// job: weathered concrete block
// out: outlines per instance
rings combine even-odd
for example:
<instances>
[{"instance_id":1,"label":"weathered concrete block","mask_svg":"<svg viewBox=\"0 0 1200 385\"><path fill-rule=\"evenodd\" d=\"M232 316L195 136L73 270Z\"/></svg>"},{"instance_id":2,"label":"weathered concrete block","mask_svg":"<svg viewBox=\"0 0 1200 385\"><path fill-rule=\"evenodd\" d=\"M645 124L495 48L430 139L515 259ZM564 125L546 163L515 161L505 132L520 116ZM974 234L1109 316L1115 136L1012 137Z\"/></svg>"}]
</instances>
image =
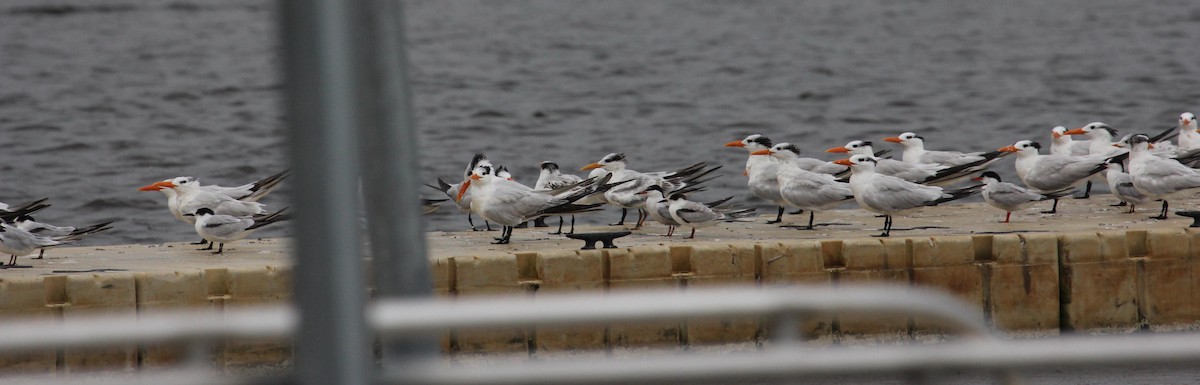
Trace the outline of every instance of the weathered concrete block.
<instances>
[{"instance_id":1,"label":"weathered concrete block","mask_svg":"<svg viewBox=\"0 0 1200 385\"><path fill-rule=\"evenodd\" d=\"M991 260L997 264L1012 265L1027 264L1025 244L1024 240L1017 234L998 234L992 236L991 249Z\"/></svg>"},{"instance_id":2,"label":"weathered concrete block","mask_svg":"<svg viewBox=\"0 0 1200 385\"><path fill-rule=\"evenodd\" d=\"M1103 231L1097 233L1100 243L1100 252L1102 260L1110 261L1121 260L1129 258L1129 247L1126 233L1121 231Z\"/></svg>"},{"instance_id":3,"label":"weathered concrete block","mask_svg":"<svg viewBox=\"0 0 1200 385\"><path fill-rule=\"evenodd\" d=\"M527 295L527 288L520 283L520 266L516 255L487 255L485 256L464 256L452 258L456 279L455 288L458 296L494 295ZM524 328L473 330L455 330L452 335L456 336L453 343L461 353L502 353L528 351L528 330Z\"/></svg>"},{"instance_id":4,"label":"weathered concrete block","mask_svg":"<svg viewBox=\"0 0 1200 385\"><path fill-rule=\"evenodd\" d=\"M537 254L537 275L541 283L537 294L549 292L593 292L599 295L606 287L606 264L601 250L557 250ZM605 345L605 327L600 324L574 327L536 327L534 334L537 352L575 351L583 349L603 349Z\"/></svg>"},{"instance_id":5,"label":"weathered concrete block","mask_svg":"<svg viewBox=\"0 0 1200 385\"><path fill-rule=\"evenodd\" d=\"M1088 233L1064 233L1059 236L1059 252L1065 264L1091 262L1097 262L1105 260L1099 235L1095 233L1090 232Z\"/></svg>"},{"instance_id":6,"label":"weathered concrete block","mask_svg":"<svg viewBox=\"0 0 1200 385\"><path fill-rule=\"evenodd\" d=\"M1170 259L1148 259L1143 261L1144 282L1143 293L1144 302L1143 306L1145 319L1152 326L1167 326L1196 323L1200 318L1200 263L1182 258Z\"/></svg>"},{"instance_id":7,"label":"weathered concrete block","mask_svg":"<svg viewBox=\"0 0 1200 385\"><path fill-rule=\"evenodd\" d=\"M679 288L680 282L674 275L675 269L670 248L659 246L647 246L625 249L608 249L603 251L609 262L609 290L640 289L658 289ZM681 332L680 323L671 321L636 324L613 324L608 327L608 335L610 347L619 348L654 346L676 346L680 344Z\"/></svg>"},{"instance_id":8,"label":"weathered concrete block","mask_svg":"<svg viewBox=\"0 0 1200 385\"><path fill-rule=\"evenodd\" d=\"M916 286L941 290L960 298L970 306L983 310L983 287L982 268L975 261L974 242L970 236L948 236L925 239L916 238L912 239L913 260L912 283ZM919 330L934 330L931 325L920 317L914 317L913 322L914 327Z\"/></svg>"},{"instance_id":9,"label":"weathered concrete block","mask_svg":"<svg viewBox=\"0 0 1200 385\"><path fill-rule=\"evenodd\" d=\"M430 260L433 285L433 295L441 297L447 297L453 295L455 288L455 282L454 267L452 259L448 258L435 258Z\"/></svg>"},{"instance_id":10,"label":"weathered concrete block","mask_svg":"<svg viewBox=\"0 0 1200 385\"><path fill-rule=\"evenodd\" d=\"M1131 260L1082 263L1069 263L1062 266L1061 307L1065 322L1062 326L1070 330L1086 330L1096 328L1131 328L1136 325L1138 318L1136 302L1137 290L1135 268L1135 262Z\"/></svg>"},{"instance_id":11,"label":"weathered concrete block","mask_svg":"<svg viewBox=\"0 0 1200 385\"><path fill-rule=\"evenodd\" d=\"M759 254L762 273L762 284L768 286L785 286L799 283L806 284L819 284L826 285L830 283L830 273L824 269L824 259L819 241L801 240L799 241L786 241L778 243L768 243L758 245Z\"/></svg>"},{"instance_id":12,"label":"weathered concrete block","mask_svg":"<svg viewBox=\"0 0 1200 385\"><path fill-rule=\"evenodd\" d=\"M1059 262L1059 242L1057 234L1045 233L1031 233L1027 234L1019 234L1025 251L1024 262L1032 265L1043 264L1052 264L1057 265Z\"/></svg>"},{"instance_id":13,"label":"weathered concrete block","mask_svg":"<svg viewBox=\"0 0 1200 385\"><path fill-rule=\"evenodd\" d=\"M288 266L256 266L231 268L227 269L227 281L225 285L228 291L228 298L224 300L225 308L269 304L282 304L292 297L292 268ZM289 361L292 356L292 344L288 339L249 341L243 340L226 342L223 351L224 367L229 368L244 368L265 365L277 365ZM209 280L210 290L221 285Z\"/></svg>"},{"instance_id":14,"label":"weathered concrete block","mask_svg":"<svg viewBox=\"0 0 1200 385\"><path fill-rule=\"evenodd\" d=\"M991 268L991 277L989 281L989 305L993 324L999 329L1009 331L1057 330L1059 326L1059 299L1058 266L1049 264L1028 265L1020 264L997 264Z\"/></svg>"},{"instance_id":15,"label":"weathered concrete block","mask_svg":"<svg viewBox=\"0 0 1200 385\"><path fill-rule=\"evenodd\" d=\"M1146 250L1145 257L1149 259L1180 260L1190 258L1192 253L1190 237L1186 231L1182 229L1154 229L1146 232Z\"/></svg>"},{"instance_id":16,"label":"weathered concrete block","mask_svg":"<svg viewBox=\"0 0 1200 385\"><path fill-rule=\"evenodd\" d=\"M136 315L136 286L134 276L128 273L76 274L68 276L66 282L66 292L68 305L63 312L64 319L85 318L99 315L112 316L128 316L132 320ZM97 349L68 349L64 351L64 371L73 372L101 369L116 369L131 370L137 366L137 349L133 346Z\"/></svg>"},{"instance_id":17,"label":"weathered concrete block","mask_svg":"<svg viewBox=\"0 0 1200 385\"><path fill-rule=\"evenodd\" d=\"M879 270L888 269L887 255L883 245L878 239L864 238L851 239L843 240L841 250L842 255L840 260L844 261L844 265L847 270Z\"/></svg>"},{"instance_id":18,"label":"weathered concrete block","mask_svg":"<svg viewBox=\"0 0 1200 385\"><path fill-rule=\"evenodd\" d=\"M50 299L59 295L54 294L55 290L47 286L42 277L13 276L0 278L0 319L28 319L33 318L52 319L61 309L50 305L60 305L65 299L61 301ZM56 369L56 354L53 348L44 350L0 355L0 374L27 374L50 373ZM64 297L66 288L61 288Z\"/></svg>"},{"instance_id":19,"label":"weathered concrete block","mask_svg":"<svg viewBox=\"0 0 1200 385\"><path fill-rule=\"evenodd\" d=\"M689 247L689 260L692 274L688 281L688 285L698 284L702 285L725 284L743 284L755 281L756 250L754 244L702 244Z\"/></svg>"},{"instance_id":20,"label":"weathered concrete block","mask_svg":"<svg viewBox=\"0 0 1200 385\"><path fill-rule=\"evenodd\" d=\"M138 273L134 275L136 287L137 307L139 315L146 315L160 312L190 308L195 309L212 308L208 299L208 283L204 276L204 272L199 270L147 273ZM154 345L142 347L142 367L168 367L176 364L183 360L187 349L176 345Z\"/></svg>"}]
</instances>

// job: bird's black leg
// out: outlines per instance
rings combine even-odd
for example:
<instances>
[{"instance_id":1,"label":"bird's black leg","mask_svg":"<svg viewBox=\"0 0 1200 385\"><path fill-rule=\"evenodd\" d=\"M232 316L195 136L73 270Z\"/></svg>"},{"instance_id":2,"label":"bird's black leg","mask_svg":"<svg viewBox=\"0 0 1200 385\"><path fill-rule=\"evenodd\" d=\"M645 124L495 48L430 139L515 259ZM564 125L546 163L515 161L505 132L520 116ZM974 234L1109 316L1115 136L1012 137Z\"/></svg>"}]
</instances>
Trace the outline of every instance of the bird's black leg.
<instances>
[{"instance_id":1,"label":"bird's black leg","mask_svg":"<svg viewBox=\"0 0 1200 385\"><path fill-rule=\"evenodd\" d=\"M39 256L32 259L43 259L44 255L44 249L40 249L39 252Z\"/></svg>"},{"instance_id":2,"label":"bird's black leg","mask_svg":"<svg viewBox=\"0 0 1200 385\"><path fill-rule=\"evenodd\" d=\"M468 221L472 231L481 231L481 229L476 228L474 224L473 223L472 215L471 212L468 212Z\"/></svg>"},{"instance_id":3,"label":"bird's black leg","mask_svg":"<svg viewBox=\"0 0 1200 385\"><path fill-rule=\"evenodd\" d=\"M892 215L885 215L885 219L883 233L876 237L890 237L890 232L892 225Z\"/></svg>"},{"instance_id":4,"label":"bird's black leg","mask_svg":"<svg viewBox=\"0 0 1200 385\"><path fill-rule=\"evenodd\" d=\"M219 246L217 251L213 252L213 254L223 254L223 247L224 243L222 241ZM210 244L210 248L211 250L211 246Z\"/></svg>"},{"instance_id":5,"label":"bird's black leg","mask_svg":"<svg viewBox=\"0 0 1200 385\"><path fill-rule=\"evenodd\" d=\"M485 230L488 231L494 231L494 230L490 228L490 222L489 222L485 220Z\"/></svg>"},{"instance_id":6,"label":"bird's black leg","mask_svg":"<svg viewBox=\"0 0 1200 385\"><path fill-rule=\"evenodd\" d=\"M15 254L13 256L12 254L9 263L6 265L9 266L15 266L15 262L17 257Z\"/></svg>"},{"instance_id":7,"label":"bird's black leg","mask_svg":"<svg viewBox=\"0 0 1200 385\"><path fill-rule=\"evenodd\" d=\"M1088 199L1090 196L1090 191L1092 187L1092 182L1088 181L1086 185L1084 194L1082 196L1074 197L1074 199Z\"/></svg>"},{"instance_id":8,"label":"bird's black leg","mask_svg":"<svg viewBox=\"0 0 1200 385\"><path fill-rule=\"evenodd\" d=\"M207 247L206 248L196 249L199 250L212 250L215 243L216 242L209 242Z\"/></svg>"},{"instance_id":9,"label":"bird's black leg","mask_svg":"<svg viewBox=\"0 0 1200 385\"><path fill-rule=\"evenodd\" d=\"M1125 212L1128 213L1134 213L1136 209L1136 205L1130 204L1129 207L1129 211Z\"/></svg>"},{"instance_id":10,"label":"bird's black leg","mask_svg":"<svg viewBox=\"0 0 1200 385\"><path fill-rule=\"evenodd\" d=\"M568 234L574 234L575 218L573 214L571 217L572 218L570 230L569 230Z\"/></svg>"},{"instance_id":11,"label":"bird's black leg","mask_svg":"<svg viewBox=\"0 0 1200 385\"><path fill-rule=\"evenodd\" d=\"M694 235L695 235L696 228L693 227L691 231L690 236L685 239L694 239Z\"/></svg>"},{"instance_id":12,"label":"bird's black leg","mask_svg":"<svg viewBox=\"0 0 1200 385\"><path fill-rule=\"evenodd\" d=\"M497 238L497 241L492 244L508 244L510 240L513 227L511 226L504 226L502 230L502 234L501 238Z\"/></svg>"},{"instance_id":13,"label":"bird's black leg","mask_svg":"<svg viewBox=\"0 0 1200 385\"><path fill-rule=\"evenodd\" d=\"M550 226L545 223L545 217L539 217L533 221L534 227L548 227Z\"/></svg>"},{"instance_id":14,"label":"bird's black leg","mask_svg":"<svg viewBox=\"0 0 1200 385\"><path fill-rule=\"evenodd\" d=\"M807 229L809 230L813 230L814 228L814 222L815 212L811 211L810 212L810 220L809 218Z\"/></svg>"},{"instance_id":15,"label":"bird's black leg","mask_svg":"<svg viewBox=\"0 0 1200 385\"><path fill-rule=\"evenodd\" d=\"M1048 211L1041 211L1041 213L1046 214L1053 214L1057 212L1057 205L1059 200L1054 198L1054 202L1052 206L1052 209Z\"/></svg>"},{"instance_id":16,"label":"bird's black leg","mask_svg":"<svg viewBox=\"0 0 1200 385\"><path fill-rule=\"evenodd\" d=\"M638 220L632 230L636 230L641 229L644 223L646 218L648 217L648 213L643 209L639 208L638 211Z\"/></svg>"},{"instance_id":17,"label":"bird's black leg","mask_svg":"<svg viewBox=\"0 0 1200 385\"><path fill-rule=\"evenodd\" d=\"M623 208L621 218L619 222L611 224L608 225L612 226L623 226L627 213L627 209Z\"/></svg>"},{"instance_id":18,"label":"bird's black leg","mask_svg":"<svg viewBox=\"0 0 1200 385\"><path fill-rule=\"evenodd\" d=\"M1158 219L1160 220L1167 219L1168 204L1168 200L1163 200L1163 202L1161 212L1159 216L1151 217L1149 218L1154 219Z\"/></svg>"},{"instance_id":19,"label":"bird's black leg","mask_svg":"<svg viewBox=\"0 0 1200 385\"><path fill-rule=\"evenodd\" d=\"M202 239L198 241L189 244L196 245L203 245L208 244L208 241L206 239Z\"/></svg>"},{"instance_id":20,"label":"bird's black leg","mask_svg":"<svg viewBox=\"0 0 1200 385\"><path fill-rule=\"evenodd\" d=\"M785 208L779 205L776 219L772 221L768 221L767 224L776 224L782 222L782 217L785 212Z\"/></svg>"},{"instance_id":21,"label":"bird's black leg","mask_svg":"<svg viewBox=\"0 0 1200 385\"><path fill-rule=\"evenodd\" d=\"M557 232L550 233L548 234L554 235L558 235L563 234L562 229L564 222L564 218L561 216L559 216L560 221Z\"/></svg>"}]
</instances>

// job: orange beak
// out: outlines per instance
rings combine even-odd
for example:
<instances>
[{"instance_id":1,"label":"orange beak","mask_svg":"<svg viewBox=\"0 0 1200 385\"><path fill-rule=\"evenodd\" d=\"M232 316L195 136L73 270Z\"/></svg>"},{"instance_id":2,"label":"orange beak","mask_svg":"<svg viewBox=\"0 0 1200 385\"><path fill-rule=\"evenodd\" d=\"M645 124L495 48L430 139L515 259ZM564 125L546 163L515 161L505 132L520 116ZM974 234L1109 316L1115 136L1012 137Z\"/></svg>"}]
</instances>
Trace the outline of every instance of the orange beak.
<instances>
[{"instance_id":1,"label":"orange beak","mask_svg":"<svg viewBox=\"0 0 1200 385\"><path fill-rule=\"evenodd\" d=\"M1153 149L1155 147L1153 143L1148 143L1148 149Z\"/></svg>"},{"instance_id":2,"label":"orange beak","mask_svg":"<svg viewBox=\"0 0 1200 385\"><path fill-rule=\"evenodd\" d=\"M461 201L462 197L468 189L472 181L480 178L476 174L472 174L470 178L462 184L458 193L455 199L457 203L457 201Z\"/></svg>"},{"instance_id":3,"label":"orange beak","mask_svg":"<svg viewBox=\"0 0 1200 385\"><path fill-rule=\"evenodd\" d=\"M851 160L847 158L848 159L839 159L832 162L832 163L841 165L846 166L852 166L852 164Z\"/></svg>"},{"instance_id":4,"label":"orange beak","mask_svg":"<svg viewBox=\"0 0 1200 385\"><path fill-rule=\"evenodd\" d=\"M582 171L586 171L602 167L603 166L597 163L593 163L582 167L580 170Z\"/></svg>"},{"instance_id":5,"label":"orange beak","mask_svg":"<svg viewBox=\"0 0 1200 385\"><path fill-rule=\"evenodd\" d=\"M826 152L831 153L847 153L850 151L844 147L833 147L828 149L827 148Z\"/></svg>"},{"instance_id":6,"label":"orange beak","mask_svg":"<svg viewBox=\"0 0 1200 385\"><path fill-rule=\"evenodd\" d=\"M1184 125L1186 125L1190 124L1190 120L1186 119L1183 119L1182 121Z\"/></svg>"},{"instance_id":7,"label":"orange beak","mask_svg":"<svg viewBox=\"0 0 1200 385\"><path fill-rule=\"evenodd\" d=\"M885 141L895 143L902 143L903 141L898 137L889 137L882 139Z\"/></svg>"},{"instance_id":8,"label":"orange beak","mask_svg":"<svg viewBox=\"0 0 1200 385\"><path fill-rule=\"evenodd\" d=\"M772 151L768 149L763 149L765 150L761 150L755 151L750 153L750 155L770 155L774 153Z\"/></svg>"},{"instance_id":9,"label":"orange beak","mask_svg":"<svg viewBox=\"0 0 1200 385\"><path fill-rule=\"evenodd\" d=\"M169 181L160 181L146 186L140 187L138 191L158 191L164 188L172 188L176 186Z\"/></svg>"},{"instance_id":10,"label":"orange beak","mask_svg":"<svg viewBox=\"0 0 1200 385\"><path fill-rule=\"evenodd\" d=\"M1015 146L1011 145L1004 147L998 149L998 151L1003 152L1019 152L1019 151Z\"/></svg>"},{"instance_id":11,"label":"orange beak","mask_svg":"<svg viewBox=\"0 0 1200 385\"><path fill-rule=\"evenodd\" d=\"M1065 132L1064 134L1069 135L1083 135L1087 133L1082 129L1084 128L1077 128Z\"/></svg>"},{"instance_id":12,"label":"orange beak","mask_svg":"<svg viewBox=\"0 0 1200 385\"><path fill-rule=\"evenodd\" d=\"M745 147L745 144L740 141L732 141L725 144L723 145L726 147Z\"/></svg>"}]
</instances>

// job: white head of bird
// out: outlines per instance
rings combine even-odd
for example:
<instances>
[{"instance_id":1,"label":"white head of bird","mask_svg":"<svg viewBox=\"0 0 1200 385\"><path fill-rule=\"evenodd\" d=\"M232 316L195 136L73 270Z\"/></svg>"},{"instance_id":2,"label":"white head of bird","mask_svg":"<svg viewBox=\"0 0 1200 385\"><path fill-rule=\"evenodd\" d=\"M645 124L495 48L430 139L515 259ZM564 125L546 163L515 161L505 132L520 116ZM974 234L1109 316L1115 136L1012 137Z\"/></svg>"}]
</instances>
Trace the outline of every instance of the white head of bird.
<instances>
[{"instance_id":1,"label":"white head of bird","mask_svg":"<svg viewBox=\"0 0 1200 385\"><path fill-rule=\"evenodd\" d=\"M856 173L867 172L873 172L878 161L874 156L868 155L854 155L849 158L836 160L832 163L850 167L852 171Z\"/></svg>"},{"instance_id":2,"label":"white head of bird","mask_svg":"<svg viewBox=\"0 0 1200 385\"><path fill-rule=\"evenodd\" d=\"M1143 134L1138 134L1131 137L1129 141L1131 153L1132 152L1136 154L1141 153L1153 148L1153 144L1150 142L1149 137Z\"/></svg>"},{"instance_id":3,"label":"white head of bird","mask_svg":"<svg viewBox=\"0 0 1200 385\"><path fill-rule=\"evenodd\" d=\"M1021 140L1012 145L1001 148L997 150L1003 152L1016 153L1020 156L1036 155L1041 148L1040 144L1034 141L1028 140Z\"/></svg>"},{"instance_id":4,"label":"white head of bird","mask_svg":"<svg viewBox=\"0 0 1200 385\"><path fill-rule=\"evenodd\" d=\"M924 148L923 137L912 132L905 132L895 137L889 137L882 139L885 141L902 144L906 148L913 147Z\"/></svg>"},{"instance_id":5,"label":"white head of bird","mask_svg":"<svg viewBox=\"0 0 1200 385\"><path fill-rule=\"evenodd\" d=\"M1069 130L1063 126L1055 126L1051 131L1052 138L1057 141L1069 141L1074 140L1070 136L1065 133Z\"/></svg>"},{"instance_id":6,"label":"white head of bird","mask_svg":"<svg viewBox=\"0 0 1200 385\"><path fill-rule=\"evenodd\" d=\"M597 162L596 163L592 163L581 168L581 172L598 168L602 168L610 172L623 170L627 167L624 153L610 153Z\"/></svg>"},{"instance_id":7,"label":"white head of bird","mask_svg":"<svg viewBox=\"0 0 1200 385\"><path fill-rule=\"evenodd\" d=\"M1197 128L1197 123L1195 115L1189 112L1185 112L1180 115L1179 120L1179 124L1180 128L1187 129L1189 128L1200 133L1200 129Z\"/></svg>"},{"instance_id":8,"label":"white head of bird","mask_svg":"<svg viewBox=\"0 0 1200 385\"><path fill-rule=\"evenodd\" d=\"M455 201L460 201L465 193L472 185L481 186L485 186L491 183L491 178L497 178L493 173L495 172L493 166L489 163L482 163L482 162L474 168L466 181L461 185L458 193L455 198Z\"/></svg>"},{"instance_id":9,"label":"white head of bird","mask_svg":"<svg viewBox=\"0 0 1200 385\"><path fill-rule=\"evenodd\" d=\"M753 152L771 148L773 145L770 139L760 134L752 134L739 141L732 141L725 144L726 147L742 147L751 152Z\"/></svg>"},{"instance_id":10,"label":"white head of bird","mask_svg":"<svg viewBox=\"0 0 1200 385\"><path fill-rule=\"evenodd\" d=\"M150 185L139 188L140 191L161 191L165 189L188 188L199 185L199 182L197 178L184 176L185 177L178 177L154 183Z\"/></svg>"},{"instance_id":11,"label":"white head of bird","mask_svg":"<svg viewBox=\"0 0 1200 385\"><path fill-rule=\"evenodd\" d=\"M1064 133L1070 135L1086 135L1091 138L1096 139L1108 139L1110 140L1118 135L1117 130L1112 128L1103 122L1092 122L1082 127L1070 130Z\"/></svg>"},{"instance_id":12,"label":"white head of bird","mask_svg":"<svg viewBox=\"0 0 1200 385\"><path fill-rule=\"evenodd\" d=\"M801 150L796 146L787 142L783 143L779 143L768 149L759 150L751 153L753 155L769 155L780 160L785 161L798 158Z\"/></svg>"},{"instance_id":13,"label":"white head of bird","mask_svg":"<svg viewBox=\"0 0 1200 385\"><path fill-rule=\"evenodd\" d=\"M841 147L833 147L825 151L829 153L848 153L852 155L874 155L873 147L873 143L869 141L854 140Z\"/></svg>"},{"instance_id":14,"label":"white head of bird","mask_svg":"<svg viewBox=\"0 0 1200 385\"><path fill-rule=\"evenodd\" d=\"M990 171L986 171L979 176L971 179L977 181L983 182L985 184L990 185L1001 182L1001 179L997 173Z\"/></svg>"}]
</instances>

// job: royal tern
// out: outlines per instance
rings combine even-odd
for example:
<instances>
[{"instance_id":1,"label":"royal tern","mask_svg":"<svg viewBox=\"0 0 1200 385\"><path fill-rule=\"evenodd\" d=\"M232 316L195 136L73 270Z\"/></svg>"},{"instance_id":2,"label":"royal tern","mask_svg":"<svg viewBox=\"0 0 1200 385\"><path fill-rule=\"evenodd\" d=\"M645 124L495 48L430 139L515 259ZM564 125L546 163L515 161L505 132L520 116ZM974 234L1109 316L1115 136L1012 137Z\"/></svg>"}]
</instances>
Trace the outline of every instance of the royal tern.
<instances>
[{"instance_id":1,"label":"royal tern","mask_svg":"<svg viewBox=\"0 0 1200 385\"><path fill-rule=\"evenodd\" d=\"M473 223L472 214L470 210L470 204L472 200L472 192L468 191L459 199L455 199L458 193L469 178L472 171L481 164L492 166L483 153L476 153L468 164L463 174L462 182L451 184L444 181L440 178L437 179L438 186L426 184L426 186L442 192L450 199L454 202L459 209L467 213L468 222L473 232L482 230L491 231L490 224L485 220L485 229L478 229Z\"/></svg>"},{"instance_id":2,"label":"royal tern","mask_svg":"<svg viewBox=\"0 0 1200 385\"><path fill-rule=\"evenodd\" d=\"M1063 126L1056 126L1051 131L1052 139L1050 153L1054 155L1084 156L1089 154L1090 140L1074 140L1073 136L1065 133L1069 130Z\"/></svg>"},{"instance_id":3,"label":"royal tern","mask_svg":"<svg viewBox=\"0 0 1200 385\"><path fill-rule=\"evenodd\" d=\"M662 187L657 185L651 185L638 194L647 195L646 208L649 218L654 220L664 225L668 226L668 233L663 235L669 237L673 235L675 228L681 225L670 213L670 202L664 195L664 191ZM717 207L733 197L722 200L705 204L711 207ZM678 192L689 192L702 190L702 188L687 188Z\"/></svg>"},{"instance_id":4,"label":"royal tern","mask_svg":"<svg viewBox=\"0 0 1200 385\"><path fill-rule=\"evenodd\" d=\"M1183 112L1178 119L1178 128L1177 145L1178 151L1188 151L1200 149L1200 132L1195 115L1189 112Z\"/></svg>"},{"instance_id":5,"label":"royal tern","mask_svg":"<svg viewBox=\"0 0 1200 385\"><path fill-rule=\"evenodd\" d=\"M85 235L92 234L108 230L113 228L109 226L115 221L108 221L84 227L56 226L44 223L38 222L31 216L26 214L17 217L14 222L17 228L39 236L48 237L55 239L62 239L67 236L76 239ZM40 249L38 257L32 259L43 259L45 249Z\"/></svg>"},{"instance_id":6,"label":"royal tern","mask_svg":"<svg viewBox=\"0 0 1200 385\"><path fill-rule=\"evenodd\" d=\"M213 209L206 207L201 207L194 212L196 219L194 226L197 234L209 241L208 247L200 250L211 250L214 244L220 243L218 250L212 254L223 254L223 247L225 243L229 243L243 239L258 229L269 224L286 220L291 218L285 214L287 207L272 214L248 216L237 216L216 214Z\"/></svg>"},{"instance_id":7,"label":"royal tern","mask_svg":"<svg viewBox=\"0 0 1200 385\"><path fill-rule=\"evenodd\" d=\"M936 164L946 166L952 166L973 165L975 171L981 170L1005 154L994 151L985 153L981 152L966 153L954 151L939 151L925 150L923 137L912 132L905 132L898 136L883 138L884 141L901 144L904 148L902 160L909 163Z\"/></svg>"},{"instance_id":8,"label":"royal tern","mask_svg":"<svg viewBox=\"0 0 1200 385\"><path fill-rule=\"evenodd\" d=\"M873 151L872 142L857 140L848 143L844 146L830 148L825 152L836 153L845 153L849 155L873 155L877 161L876 172L881 174L895 176L908 181L916 183L942 186L952 184L967 178L978 171L980 163L969 163L957 166L946 166L930 163L912 163L879 157L879 153Z\"/></svg>"},{"instance_id":9,"label":"royal tern","mask_svg":"<svg viewBox=\"0 0 1200 385\"><path fill-rule=\"evenodd\" d=\"M883 231L880 237L889 237L893 222L892 216L907 213L926 206L930 206L962 198L978 192L982 186L978 185L956 190L946 191L942 187L917 184L892 176L885 175L875 172L876 158L866 155L854 155L847 159L841 159L834 162L850 167L852 171L849 183L855 199L862 209L886 216Z\"/></svg>"},{"instance_id":10,"label":"royal tern","mask_svg":"<svg viewBox=\"0 0 1200 385\"><path fill-rule=\"evenodd\" d=\"M247 216L264 213L264 204L252 201L242 201L221 193L215 192L200 186L198 180L193 177L177 177L172 179L159 182L141 188L138 190L147 191L169 189L173 190L176 196L178 210L185 217L203 207L207 207L222 215Z\"/></svg>"},{"instance_id":11,"label":"royal tern","mask_svg":"<svg viewBox=\"0 0 1200 385\"><path fill-rule=\"evenodd\" d=\"M1071 188L1052 193L1044 194L1034 192L1018 185L1002 181L999 175L994 172L988 171L973 179L985 183L981 190L981 194L987 203L1006 212L1004 223L1009 223L1012 212L1026 209L1037 202L1059 198L1070 194Z\"/></svg>"},{"instance_id":12,"label":"royal tern","mask_svg":"<svg viewBox=\"0 0 1200 385\"><path fill-rule=\"evenodd\" d=\"M853 198L853 194L848 183L840 182L832 175L807 171L794 164L792 160L799 157L800 149L795 145L788 143L779 143L770 149L757 151L755 155L768 155L776 159L779 163L778 176L779 194L787 205L809 211L810 216L808 226L801 229L813 230L816 211L824 211Z\"/></svg>"},{"instance_id":13,"label":"royal tern","mask_svg":"<svg viewBox=\"0 0 1200 385\"><path fill-rule=\"evenodd\" d=\"M1124 163L1117 161L1108 161L1107 164L1106 178L1109 188L1113 195L1119 198L1129 206L1129 210L1125 213L1134 213L1137 205L1143 205L1152 202L1150 198L1140 191L1133 185L1132 176L1125 171Z\"/></svg>"},{"instance_id":14,"label":"royal tern","mask_svg":"<svg viewBox=\"0 0 1200 385\"><path fill-rule=\"evenodd\" d=\"M669 211L672 218L682 226L692 227L691 234L685 239L693 239L697 228L712 226L719 222L729 222L753 215L754 209L739 209L731 208L725 209L715 208L707 204L687 200L683 193L673 193L669 199Z\"/></svg>"},{"instance_id":15,"label":"royal tern","mask_svg":"<svg viewBox=\"0 0 1200 385\"><path fill-rule=\"evenodd\" d=\"M748 176L747 187L753 195L778 206L776 219L767 221L768 224L780 223L785 212L785 206L788 206L781 196L777 176L779 162L774 158L767 156L761 156L763 152L772 148L772 140L760 134L753 134L739 141L732 141L725 144L726 147L742 147L749 151L744 175Z\"/></svg>"},{"instance_id":16,"label":"royal tern","mask_svg":"<svg viewBox=\"0 0 1200 385\"><path fill-rule=\"evenodd\" d=\"M639 220L633 229L640 229L646 217L644 206L647 196L637 194L651 185L659 185L667 191L673 191L710 180L701 179L721 167L719 165L708 169L705 163L700 163L672 172L666 172L644 173L628 169L625 154L610 153L597 162L589 164L580 169L584 171L600 168L605 169L611 177L611 183L629 182L608 190L604 192L605 199L608 203L624 209L639 209Z\"/></svg>"},{"instance_id":17,"label":"royal tern","mask_svg":"<svg viewBox=\"0 0 1200 385\"><path fill-rule=\"evenodd\" d=\"M186 177L179 177L165 180L139 188L140 191L159 191L167 196L168 210L179 220L192 225L195 219L186 212L181 209L181 202L176 189L169 187L178 184L189 184L199 191L224 195L234 199L249 202L256 202L274 191L289 174L291 170L286 170L257 181L239 186L229 187L214 185L199 186L199 179L193 178L187 180L181 179Z\"/></svg>"},{"instance_id":18,"label":"royal tern","mask_svg":"<svg viewBox=\"0 0 1200 385\"><path fill-rule=\"evenodd\" d=\"M1051 193L1066 189L1075 187L1086 182L1089 177L1106 169L1105 162L1109 157L1098 155L1077 156L1061 155L1039 155L1040 143L1028 140L1021 140L1012 145L1001 148L998 151L1018 154L1015 166L1019 179L1029 188L1040 193ZM1042 213L1056 213L1058 200L1054 198L1054 203L1052 209Z\"/></svg>"},{"instance_id":19,"label":"royal tern","mask_svg":"<svg viewBox=\"0 0 1200 385\"><path fill-rule=\"evenodd\" d=\"M1159 219L1167 219L1168 201L1171 197L1193 192L1200 188L1200 172L1185 165L1174 159L1165 158L1153 155L1149 150L1151 145L1147 136L1138 134L1130 139L1131 151L1129 162L1129 173L1132 179L1133 186L1151 199L1161 199L1163 203L1160 215L1152 218Z\"/></svg>"},{"instance_id":20,"label":"royal tern","mask_svg":"<svg viewBox=\"0 0 1200 385\"><path fill-rule=\"evenodd\" d=\"M571 174L564 174L561 172L558 164L550 161L544 161L539 164L540 169L539 176L534 186L534 189L541 190L551 190L564 187L581 182L584 178ZM535 220L535 227L547 227L544 223L545 216ZM550 233L555 235L563 233L562 229L564 218L559 216L560 221L558 229L555 233ZM575 218L572 214L571 219L571 226L570 231L566 234L573 234ZM595 196L603 197L603 194L595 194Z\"/></svg>"},{"instance_id":21,"label":"royal tern","mask_svg":"<svg viewBox=\"0 0 1200 385\"><path fill-rule=\"evenodd\" d=\"M582 205L572 204L577 200L591 194L611 188L617 184L605 184L611 177L607 176L599 180L590 179L565 189L549 191L538 191L512 181L498 177L489 165L479 165L458 193L460 197L468 190L474 190L474 197L470 208L486 220L499 223L504 226L501 237L496 239L496 244L506 244L510 241L513 227L517 225L542 216L560 214L570 214L591 211L602 204Z\"/></svg>"}]
</instances>

